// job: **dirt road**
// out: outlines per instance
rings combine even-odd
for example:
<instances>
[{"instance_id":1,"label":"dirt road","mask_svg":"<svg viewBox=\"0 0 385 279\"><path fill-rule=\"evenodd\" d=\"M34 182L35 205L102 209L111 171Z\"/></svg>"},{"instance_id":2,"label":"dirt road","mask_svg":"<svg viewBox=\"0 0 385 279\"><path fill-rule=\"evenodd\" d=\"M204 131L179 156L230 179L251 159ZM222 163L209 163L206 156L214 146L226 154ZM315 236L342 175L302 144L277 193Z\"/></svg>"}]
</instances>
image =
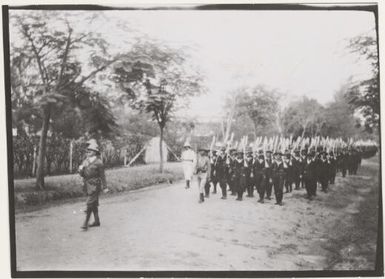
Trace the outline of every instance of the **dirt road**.
<instances>
[{"instance_id":1,"label":"dirt road","mask_svg":"<svg viewBox=\"0 0 385 279\"><path fill-rule=\"evenodd\" d=\"M198 204L198 190L196 185L186 191L182 182L176 184L156 186L123 194L119 196L102 198L100 209L102 226L85 232L80 229L84 216L84 203L65 204L29 213L21 213L16 216L17 271L39 270L108 270L112 271L125 270L321 270L327 268L330 251L324 248L333 230L338 230L339 221L355 214L364 194L370 190L370 184L360 186L361 194L352 196L345 206L329 206L330 197L347 196L342 190L353 181L364 181L371 178L360 175L346 178L337 177L335 185L331 185L329 194L319 192L315 200L309 201L304 198L305 190L294 191L284 195L284 206L276 206L273 199L263 204L257 203L257 198L244 198L243 202L236 201L234 195L225 200L220 200L220 194L213 195L202 204ZM373 266L365 266L368 270Z\"/></svg>"}]
</instances>

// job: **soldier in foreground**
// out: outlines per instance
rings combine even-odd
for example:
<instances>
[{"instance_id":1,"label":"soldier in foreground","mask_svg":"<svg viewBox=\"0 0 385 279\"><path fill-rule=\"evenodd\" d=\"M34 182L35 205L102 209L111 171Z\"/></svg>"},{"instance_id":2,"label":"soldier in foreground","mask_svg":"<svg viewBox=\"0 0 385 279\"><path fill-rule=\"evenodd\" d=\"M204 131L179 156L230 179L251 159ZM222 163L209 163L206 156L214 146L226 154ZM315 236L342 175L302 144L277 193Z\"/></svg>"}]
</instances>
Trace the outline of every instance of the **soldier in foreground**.
<instances>
[{"instance_id":1,"label":"soldier in foreground","mask_svg":"<svg viewBox=\"0 0 385 279\"><path fill-rule=\"evenodd\" d=\"M107 192L108 190L106 183L104 168L102 160L99 158L100 154L99 148L95 140L91 140L87 149L87 157L82 163L79 167L79 173L83 178L84 186L84 190L87 195L86 208L86 217L84 222L81 228L86 231L90 227L97 227L101 225L100 220L98 212L99 200L99 195L101 191ZM90 225L88 225L92 212L94 216L94 222Z\"/></svg>"}]
</instances>

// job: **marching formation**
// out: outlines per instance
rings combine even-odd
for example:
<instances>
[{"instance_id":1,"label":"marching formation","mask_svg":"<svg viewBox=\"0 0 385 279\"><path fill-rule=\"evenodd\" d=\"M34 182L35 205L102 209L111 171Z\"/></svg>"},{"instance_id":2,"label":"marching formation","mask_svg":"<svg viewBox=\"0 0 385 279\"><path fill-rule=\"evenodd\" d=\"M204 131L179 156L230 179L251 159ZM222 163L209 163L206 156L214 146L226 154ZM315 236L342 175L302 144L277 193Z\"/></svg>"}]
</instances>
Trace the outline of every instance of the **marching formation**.
<instances>
[{"instance_id":1,"label":"marching formation","mask_svg":"<svg viewBox=\"0 0 385 279\"><path fill-rule=\"evenodd\" d=\"M209 148L200 147L196 156L189 143L185 143L182 158L186 183L186 189L190 188L193 174L196 174L199 191L199 202L202 203L210 194L210 188L213 188L212 194L216 194L218 184L221 189L222 199L227 199L228 194L236 196L236 200L242 201L244 193L248 197L254 197L255 190L259 198L258 202L264 203L265 199L271 200L273 191L275 198L276 204L282 206L283 194L304 188L306 189L307 197L311 201L317 194L318 184L322 191L327 193L330 184L334 184L337 173L341 172L342 176L355 175L361 163L361 159L373 156L378 151L375 143L371 141L356 141L350 140L346 142L341 139L317 138L298 138L294 141L290 138L258 138L255 142L248 145L246 136L238 143L232 144L232 139L225 144L215 143L215 136Z\"/></svg>"}]
</instances>

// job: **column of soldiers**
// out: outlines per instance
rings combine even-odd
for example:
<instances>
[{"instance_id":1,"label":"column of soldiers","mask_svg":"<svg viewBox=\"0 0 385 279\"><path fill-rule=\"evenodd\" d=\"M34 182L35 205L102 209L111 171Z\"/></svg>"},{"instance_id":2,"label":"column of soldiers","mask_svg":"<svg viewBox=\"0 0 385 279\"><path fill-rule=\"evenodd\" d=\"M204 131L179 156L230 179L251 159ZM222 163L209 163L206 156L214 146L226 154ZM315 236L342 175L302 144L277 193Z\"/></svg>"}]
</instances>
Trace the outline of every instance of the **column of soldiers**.
<instances>
[{"instance_id":1,"label":"column of soldiers","mask_svg":"<svg viewBox=\"0 0 385 279\"><path fill-rule=\"evenodd\" d=\"M204 197L210 197L210 187L214 188L212 194L216 194L219 185L223 199L227 199L229 195L236 196L236 201L242 201L244 193L248 197L254 197L256 191L259 197L258 202L263 203L267 200L271 200L273 191L277 205L283 206L283 194L304 188L306 189L307 197L311 201L317 194L317 187L321 188L321 191L327 193L330 185L335 183L336 174L340 171L345 178L346 174L355 175L361 163L361 158L374 150L372 149L364 151L364 148L351 146L338 149L335 155L332 150L328 151L323 147L288 148L284 152L260 149L253 152L251 148L238 149L222 146L217 150L211 150L207 148L200 148L195 173L200 178L204 175L205 181L199 180L200 187L200 202L204 202ZM201 183L205 183L204 188Z\"/></svg>"}]
</instances>

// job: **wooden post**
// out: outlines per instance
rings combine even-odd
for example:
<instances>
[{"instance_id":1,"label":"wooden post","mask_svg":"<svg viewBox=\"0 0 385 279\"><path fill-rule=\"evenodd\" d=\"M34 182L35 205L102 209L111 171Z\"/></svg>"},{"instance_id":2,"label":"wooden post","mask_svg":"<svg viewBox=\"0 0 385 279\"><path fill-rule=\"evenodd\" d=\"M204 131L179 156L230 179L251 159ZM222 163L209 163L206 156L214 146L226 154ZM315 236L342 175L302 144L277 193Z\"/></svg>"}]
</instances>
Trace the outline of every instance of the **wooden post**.
<instances>
[{"instance_id":1,"label":"wooden post","mask_svg":"<svg viewBox=\"0 0 385 279\"><path fill-rule=\"evenodd\" d=\"M69 172L72 173L73 169L73 140L71 140L70 143L69 159Z\"/></svg>"},{"instance_id":2,"label":"wooden post","mask_svg":"<svg viewBox=\"0 0 385 279\"><path fill-rule=\"evenodd\" d=\"M36 164L37 150L36 146L34 146L33 153L33 161L32 172L32 176L35 176L36 168Z\"/></svg>"},{"instance_id":3,"label":"wooden post","mask_svg":"<svg viewBox=\"0 0 385 279\"><path fill-rule=\"evenodd\" d=\"M127 148L125 148L124 151L124 166L128 165L127 164Z\"/></svg>"}]
</instances>

